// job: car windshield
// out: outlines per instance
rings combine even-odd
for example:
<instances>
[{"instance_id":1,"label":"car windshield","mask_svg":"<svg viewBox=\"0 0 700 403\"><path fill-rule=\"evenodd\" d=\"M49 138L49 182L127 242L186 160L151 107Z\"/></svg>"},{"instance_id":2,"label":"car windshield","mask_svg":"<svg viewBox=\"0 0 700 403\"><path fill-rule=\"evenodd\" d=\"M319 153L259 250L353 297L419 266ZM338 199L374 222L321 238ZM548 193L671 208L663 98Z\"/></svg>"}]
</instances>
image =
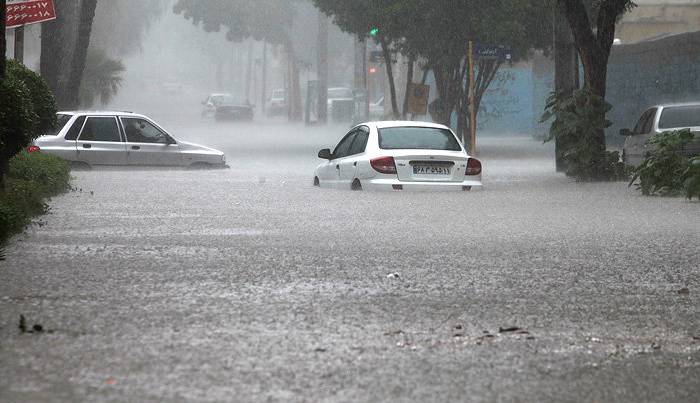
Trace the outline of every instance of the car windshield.
<instances>
[{"instance_id":1,"label":"car windshield","mask_svg":"<svg viewBox=\"0 0 700 403\"><path fill-rule=\"evenodd\" d=\"M64 114L57 114L57 118L56 125L51 129L46 130L42 135L51 136L56 136L63 129L70 119L71 119L72 115Z\"/></svg>"},{"instance_id":2,"label":"car windshield","mask_svg":"<svg viewBox=\"0 0 700 403\"><path fill-rule=\"evenodd\" d=\"M659 129L685 128L690 127L700 127L700 105L692 105L694 106L671 107L663 109L659 123Z\"/></svg>"},{"instance_id":3,"label":"car windshield","mask_svg":"<svg viewBox=\"0 0 700 403\"><path fill-rule=\"evenodd\" d=\"M353 98L353 93L351 89L347 88L334 88L328 90L328 98L332 99L349 98Z\"/></svg>"},{"instance_id":4,"label":"car windshield","mask_svg":"<svg viewBox=\"0 0 700 403\"><path fill-rule=\"evenodd\" d=\"M453 134L449 130L437 128L419 127L395 127L393 128L385 128L379 130L379 145L381 149L389 150L392 149L420 149L437 150L462 151L461 146Z\"/></svg>"},{"instance_id":5,"label":"car windshield","mask_svg":"<svg viewBox=\"0 0 700 403\"><path fill-rule=\"evenodd\" d=\"M237 98L231 95L218 95L216 96L212 96L212 102L217 106L243 104L246 102L238 98Z\"/></svg>"}]
</instances>

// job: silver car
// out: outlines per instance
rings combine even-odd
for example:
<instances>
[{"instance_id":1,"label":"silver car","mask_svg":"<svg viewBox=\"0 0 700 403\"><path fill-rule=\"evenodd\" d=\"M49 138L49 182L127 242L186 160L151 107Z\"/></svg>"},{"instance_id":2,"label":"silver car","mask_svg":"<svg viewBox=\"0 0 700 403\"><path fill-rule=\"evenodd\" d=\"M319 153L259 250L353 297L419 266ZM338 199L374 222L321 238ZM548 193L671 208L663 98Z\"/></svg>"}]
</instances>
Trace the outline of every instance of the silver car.
<instances>
[{"instance_id":1,"label":"silver car","mask_svg":"<svg viewBox=\"0 0 700 403\"><path fill-rule=\"evenodd\" d=\"M698 155L700 151L700 103L689 103L685 104L679 104L661 105L650 108L642 114L634 129L621 129L620 134L626 137L623 150L623 160L627 165L639 166L643 161L648 148L647 141L655 135L668 131L688 129L695 133L696 138L682 150L683 154L689 156Z\"/></svg>"},{"instance_id":2,"label":"silver car","mask_svg":"<svg viewBox=\"0 0 700 403\"><path fill-rule=\"evenodd\" d=\"M127 112L58 112L58 128L52 133L37 138L33 144L32 150L58 156L75 164L86 166L103 165L128 165L206 167L222 167L226 165L225 155L220 151L199 145L177 140L146 116Z\"/></svg>"}]
</instances>

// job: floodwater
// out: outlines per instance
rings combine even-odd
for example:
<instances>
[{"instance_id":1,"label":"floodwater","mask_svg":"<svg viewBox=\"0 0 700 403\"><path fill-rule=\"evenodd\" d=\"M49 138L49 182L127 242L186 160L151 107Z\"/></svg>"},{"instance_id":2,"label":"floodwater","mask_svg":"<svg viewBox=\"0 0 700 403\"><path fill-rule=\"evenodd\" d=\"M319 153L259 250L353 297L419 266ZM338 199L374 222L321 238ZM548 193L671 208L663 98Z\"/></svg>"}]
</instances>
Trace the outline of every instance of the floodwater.
<instances>
[{"instance_id":1,"label":"floodwater","mask_svg":"<svg viewBox=\"0 0 700 403\"><path fill-rule=\"evenodd\" d=\"M323 190L311 186L317 149L334 145L343 135L344 126L307 127L278 120L240 124L200 120L196 103L190 113L175 115L163 110L150 113L177 137L225 150L231 169L206 171L98 169L74 173L76 191L51 200L51 212L8 245L6 262L0 263L0 401L330 401L696 401L700 390L700 248L700 205L682 199L643 197L625 183L577 184L555 172L551 147L525 137L484 137L479 144L484 165L484 190L452 194L375 193ZM21 334L17 326L20 314L44 327L43 333Z\"/></svg>"}]
</instances>

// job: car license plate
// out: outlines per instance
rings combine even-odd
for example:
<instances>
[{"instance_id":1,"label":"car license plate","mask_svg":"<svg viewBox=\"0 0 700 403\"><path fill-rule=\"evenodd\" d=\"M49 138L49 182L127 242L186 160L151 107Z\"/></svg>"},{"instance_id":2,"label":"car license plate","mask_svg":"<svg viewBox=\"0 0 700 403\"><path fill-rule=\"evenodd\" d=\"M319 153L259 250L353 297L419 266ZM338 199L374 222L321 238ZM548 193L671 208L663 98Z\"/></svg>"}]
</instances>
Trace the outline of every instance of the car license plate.
<instances>
[{"instance_id":1,"label":"car license plate","mask_svg":"<svg viewBox=\"0 0 700 403\"><path fill-rule=\"evenodd\" d=\"M441 175L450 175L450 168L445 166L425 165L413 165L413 173L416 174Z\"/></svg>"}]
</instances>

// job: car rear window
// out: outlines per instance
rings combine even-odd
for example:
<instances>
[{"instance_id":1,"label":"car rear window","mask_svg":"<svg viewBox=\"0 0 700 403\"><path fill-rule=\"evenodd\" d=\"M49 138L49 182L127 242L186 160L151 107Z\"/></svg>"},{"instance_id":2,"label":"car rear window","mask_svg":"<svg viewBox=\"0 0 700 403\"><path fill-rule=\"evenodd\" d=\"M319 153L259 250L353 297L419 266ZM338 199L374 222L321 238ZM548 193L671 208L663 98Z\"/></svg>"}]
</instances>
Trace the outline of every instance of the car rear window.
<instances>
[{"instance_id":1,"label":"car rear window","mask_svg":"<svg viewBox=\"0 0 700 403\"><path fill-rule=\"evenodd\" d=\"M379 147L386 150L395 149L419 149L436 150L461 151L462 149L459 143L451 131L445 129L420 127L397 127L389 128L379 129Z\"/></svg>"},{"instance_id":2,"label":"car rear window","mask_svg":"<svg viewBox=\"0 0 700 403\"><path fill-rule=\"evenodd\" d=\"M679 128L700 127L700 105L695 106L688 106L664 108L661 115L659 123L659 129L665 129Z\"/></svg>"},{"instance_id":3,"label":"car rear window","mask_svg":"<svg viewBox=\"0 0 700 403\"><path fill-rule=\"evenodd\" d=\"M72 116L73 115L61 114L57 114L57 120L56 124L53 129L48 129L47 131L43 133L43 135L52 136L56 136L65 126L70 120Z\"/></svg>"}]
</instances>

